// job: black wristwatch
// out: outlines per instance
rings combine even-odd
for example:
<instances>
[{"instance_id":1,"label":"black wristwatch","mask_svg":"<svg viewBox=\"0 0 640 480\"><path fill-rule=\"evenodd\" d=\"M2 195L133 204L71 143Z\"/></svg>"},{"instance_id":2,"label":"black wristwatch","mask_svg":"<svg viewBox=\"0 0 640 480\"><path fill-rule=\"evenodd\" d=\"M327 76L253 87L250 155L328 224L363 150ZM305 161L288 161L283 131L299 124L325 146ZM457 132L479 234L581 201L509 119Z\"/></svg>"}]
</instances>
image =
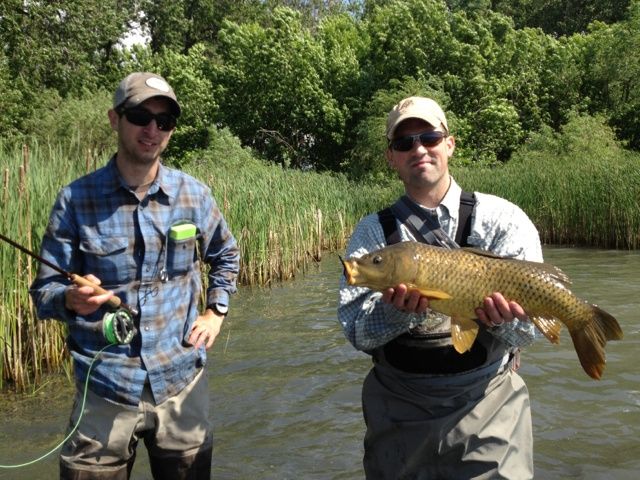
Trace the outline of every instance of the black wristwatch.
<instances>
[{"instance_id":1,"label":"black wristwatch","mask_svg":"<svg viewBox=\"0 0 640 480\"><path fill-rule=\"evenodd\" d=\"M227 305L223 305L221 304L217 303L212 305L208 308L211 308L217 315L222 316L226 316L228 312L229 307Z\"/></svg>"}]
</instances>

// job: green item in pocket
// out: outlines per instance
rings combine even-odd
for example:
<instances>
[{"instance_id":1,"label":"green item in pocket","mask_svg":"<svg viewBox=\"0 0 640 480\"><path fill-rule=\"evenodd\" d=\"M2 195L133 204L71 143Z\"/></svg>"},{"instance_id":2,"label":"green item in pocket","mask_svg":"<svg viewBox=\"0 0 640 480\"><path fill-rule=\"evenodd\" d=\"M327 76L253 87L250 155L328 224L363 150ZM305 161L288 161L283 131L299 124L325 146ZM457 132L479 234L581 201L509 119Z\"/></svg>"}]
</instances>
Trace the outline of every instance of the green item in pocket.
<instances>
[{"instance_id":1,"label":"green item in pocket","mask_svg":"<svg viewBox=\"0 0 640 480\"><path fill-rule=\"evenodd\" d=\"M181 224L175 225L170 228L170 238L175 241L179 241L195 237L196 235L196 226L191 223L185 223Z\"/></svg>"}]
</instances>

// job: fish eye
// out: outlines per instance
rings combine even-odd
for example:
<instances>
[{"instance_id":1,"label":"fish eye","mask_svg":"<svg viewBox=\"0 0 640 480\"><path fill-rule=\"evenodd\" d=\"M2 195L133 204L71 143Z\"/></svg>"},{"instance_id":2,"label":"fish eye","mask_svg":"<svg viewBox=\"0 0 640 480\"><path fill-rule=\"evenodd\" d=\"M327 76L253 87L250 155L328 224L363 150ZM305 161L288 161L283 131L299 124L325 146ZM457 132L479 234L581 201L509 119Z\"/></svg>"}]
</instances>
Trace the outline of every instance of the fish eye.
<instances>
[{"instance_id":1,"label":"fish eye","mask_svg":"<svg viewBox=\"0 0 640 480\"><path fill-rule=\"evenodd\" d=\"M373 257L372 262L373 264L377 264L381 263L383 259L382 258L380 255L377 255Z\"/></svg>"}]
</instances>

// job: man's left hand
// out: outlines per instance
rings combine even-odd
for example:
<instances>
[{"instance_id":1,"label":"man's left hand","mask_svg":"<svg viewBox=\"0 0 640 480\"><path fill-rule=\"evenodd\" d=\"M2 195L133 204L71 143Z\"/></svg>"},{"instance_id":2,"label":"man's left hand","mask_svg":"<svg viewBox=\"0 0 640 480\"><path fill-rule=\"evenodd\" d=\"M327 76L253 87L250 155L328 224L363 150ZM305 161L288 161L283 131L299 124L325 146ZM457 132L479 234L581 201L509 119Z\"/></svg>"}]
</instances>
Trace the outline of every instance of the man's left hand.
<instances>
[{"instance_id":1,"label":"man's left hand","mask_svg":"<svg viewBox=\"0 0 640 480\"><path fill-rule=\"evenodd\" d=\"M220 316L208 308L203 315L198 316L193 325L188 341L192 345L197 348L204 344L208 350L213 344L220 331L224 316Z\"/></svg>"},{"instance_id":2,"label":"man's left hand","mask_svg":"<svg viewBox=\"0 0 640 480\"><path fill-rule=\"evenodd\" d=\"M483 307L476 309L476 314L479 321L489 327L496 327L501 325L506 322L511 322L516 319L523 321L528 321L529 319L523 308L517 303L513 301L507 301L501 293L496 292L491 295L484 298Z\"/></svg>"}]
</instances>

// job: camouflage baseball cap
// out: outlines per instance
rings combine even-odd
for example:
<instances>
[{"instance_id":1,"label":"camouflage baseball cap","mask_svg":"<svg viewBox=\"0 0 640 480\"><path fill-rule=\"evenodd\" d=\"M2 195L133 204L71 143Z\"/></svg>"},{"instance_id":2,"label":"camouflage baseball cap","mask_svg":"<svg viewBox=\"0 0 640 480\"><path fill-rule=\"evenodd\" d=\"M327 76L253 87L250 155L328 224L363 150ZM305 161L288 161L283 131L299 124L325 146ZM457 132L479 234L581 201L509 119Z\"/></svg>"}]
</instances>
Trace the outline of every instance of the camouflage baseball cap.
<instances>
[{"instance_id":1,"label":"camouflage baseball cap","mask_svg":"<svg viewBox=\"0 0 640 480\"><path fill-rule=\"evenodd\" d=\"M174 113L178 117L181 112L175 93L165 79L158 75L146 72L136 72L129 75L121 81L114 95L113 107L116 109L120 107L129 108L137 106L148 99L154 97L163 97L169 99Z\"/></svg>"}]
</instances>

